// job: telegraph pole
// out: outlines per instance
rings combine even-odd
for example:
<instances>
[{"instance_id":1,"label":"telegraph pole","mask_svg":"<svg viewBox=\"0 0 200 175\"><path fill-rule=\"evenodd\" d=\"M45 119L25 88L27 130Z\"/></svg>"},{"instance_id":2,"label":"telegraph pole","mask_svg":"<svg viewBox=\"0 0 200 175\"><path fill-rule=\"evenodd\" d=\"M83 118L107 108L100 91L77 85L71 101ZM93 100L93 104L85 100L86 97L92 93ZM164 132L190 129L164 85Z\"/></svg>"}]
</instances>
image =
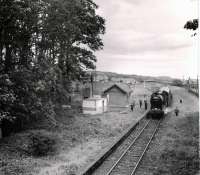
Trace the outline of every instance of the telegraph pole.
<instances>
[{"instance_id":1,"label":"telegraph pole","mask_svg":"<svg viewBox=\"0 0 200 175\"><path fill-rule=\"evenodd\" d=\"M94 79L94 92L96 89L97 79L96 66L95 64L95 68Z\"/></svg>"},{"instance_id":2,"label":"telegraph pole","mask_svg":"<svg viewBox=\"0 0 200 175\"><path fill-rule=\"evenodd\" d=\"M188 79L188 91L190 88L190 76Z\"/></svg>"},{"instance_id":3,"label":"telegraph pole","mask_svg":"<svg viewBox=\"0 0 200 175\"><path fill-rule=\"evenodd\" d=\"M145 81L144 79L144 90L146 88Z\"/></svg>"},{"instance_id":4,"label":"telegraph pole","mask_svg":"<svg viewBox=\"0 0 200 175\"><path fill-rule=\"evenodd\" d=\"M196 91L197 89L197 94L199 94L199 86L198 75L197 76L197 87Z\"/></svg>"},{"instance_id":5,"label":"telegraph pole","mask_svg":"<svg viewBox=\"0 0 200 175\"><path fill-rule=\"evenodd\" d=\"M91 71L90 77L91 89L90 97L93 97L93 75Z\"/></svg>"}]
</instances>

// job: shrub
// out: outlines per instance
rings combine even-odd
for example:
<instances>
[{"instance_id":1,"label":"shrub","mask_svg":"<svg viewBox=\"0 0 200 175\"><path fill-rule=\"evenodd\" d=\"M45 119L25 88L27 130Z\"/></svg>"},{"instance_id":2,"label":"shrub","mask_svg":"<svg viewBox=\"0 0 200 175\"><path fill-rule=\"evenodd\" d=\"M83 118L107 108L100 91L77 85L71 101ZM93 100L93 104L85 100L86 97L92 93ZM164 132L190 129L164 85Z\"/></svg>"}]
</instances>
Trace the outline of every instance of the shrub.
<instances>
[{"instance_id":1,"label":"shrub","mask_svg":"<svg viewBox=\"0 0 200 175\"><path fill-rule=\"evenodd\" d=\"M38 131L40 132L35 132L30 135L30 142L28 147L29 153L33 155L34 156L44 156L49 154L55 152L55 148L56 142L55 136L50 133L48 133L44 131Z\"/></svg>"},{"instance_id":2,"label":"shrub","mask_svg":"<svg viewBox=\"0 0 200 175\"><path fill-rule=\"evenodd\" d=\"M78 166L75 164L71 164L70 166L66 168L66 173L69 175L76 175L77 169L78 171Z\"/></svg>"},{"instance_id":3,"label":"shrub","mask_svg":"<svg viewBox=\"0 0 200 175\"><path fill-rule=\"evenodd\" d=\"M181 87L183 86L183 82L179 79L174 79L173 81L173 85Z\"/></svg>"}]
</instances>

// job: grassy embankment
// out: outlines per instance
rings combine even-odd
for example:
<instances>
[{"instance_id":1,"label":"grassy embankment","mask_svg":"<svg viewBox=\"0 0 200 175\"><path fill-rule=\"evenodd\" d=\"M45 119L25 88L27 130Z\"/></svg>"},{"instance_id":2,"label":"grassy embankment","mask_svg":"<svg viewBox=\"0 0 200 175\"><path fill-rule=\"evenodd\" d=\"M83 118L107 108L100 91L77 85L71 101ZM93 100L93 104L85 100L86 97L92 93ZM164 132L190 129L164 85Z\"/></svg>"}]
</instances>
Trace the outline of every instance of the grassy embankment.
<instances>
[{"instance_id":1,"label":"grassy embankment","mask_svg":"<svg viewBox=\"0 0 200 175\"><path fill-rule=\"evenodd\" d=\"M59 116L58 121L58 127L51 127L45 122L40 121L41 123L31 129L26 130L19 133L13 134L9 137L5 138L0 141L0 175L11 175L15 174L20 175L28 175L26 174L35 175L54 175L71 174L75 173L89 164L94 160L97 155L107 148L130 124L138 119L144 111L144 109L139 109L133 113L129 111L126 113L121 114L118 112L111 112L100 115L91 116L73 112L70 114L68 112ZM37 157L30 154L29 149L31 133L37 133L40 132L44 135L49 135L47 136L56 139L55 151L51 152L44 156Z\"/></svg>"},{"instance_id":2,"label":"grassy embankment","mask_svg":"<svg viewBox=\"0 0 200 175\"><path fill-rule=\"evenodd\" d=\"M198 113L192 113L190 114L189 114L184 117L178 117L177 119L173 119L171 120L175 120L167 126L167 130L166 134L163 138L162 136L163 148L164 148L161 152L161 154L157 161L159 163L157 167L157 170L152 174L157 175L193 175L198 172L199 166L199 157L198 153L199 147L199 118Z\"/></svg>"}]
</instances>

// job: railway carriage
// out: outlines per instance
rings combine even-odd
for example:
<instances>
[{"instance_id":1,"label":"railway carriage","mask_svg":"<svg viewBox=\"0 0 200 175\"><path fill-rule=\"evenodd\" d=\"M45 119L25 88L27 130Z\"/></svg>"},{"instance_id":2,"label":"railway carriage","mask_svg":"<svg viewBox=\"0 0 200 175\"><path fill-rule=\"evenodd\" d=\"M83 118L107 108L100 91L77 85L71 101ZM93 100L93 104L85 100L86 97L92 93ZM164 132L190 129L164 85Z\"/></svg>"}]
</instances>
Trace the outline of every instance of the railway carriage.
<instances>
[{"instance_id":1,"label":"railway carriage","mask_svg":"<svg viewBox=\"0 0 200 175\"><path fill-rule=\"evenodd\" d=\"M170 87L163 87L161 88L157 91L152 94L150 99L150 103L151 107L149 112L148 113L147 117L158 118L163 117L164 115L164 111L165 113L166 108L170 106L172 102L172 94L170 89L168 88Z\"/></svg>"}]
</instances>

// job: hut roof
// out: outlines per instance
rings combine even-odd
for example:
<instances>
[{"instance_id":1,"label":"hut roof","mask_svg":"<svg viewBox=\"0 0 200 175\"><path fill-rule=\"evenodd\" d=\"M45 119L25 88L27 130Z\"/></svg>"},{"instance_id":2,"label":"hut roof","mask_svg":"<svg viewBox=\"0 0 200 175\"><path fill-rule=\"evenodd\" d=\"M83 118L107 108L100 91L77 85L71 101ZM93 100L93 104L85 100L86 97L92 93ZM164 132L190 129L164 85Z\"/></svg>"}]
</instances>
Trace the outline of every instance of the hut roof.
<instances>
[{"instance_id":1,"label":"hut roof","mask_svg":"<svg viewBox=\"0 0 200 175\"><path fill-rule=\"evenodd\" d=\"M130 94L131 90L129 86L125 84L121 83L116 83L112 85L107 88L103 91L104 93L107 92L114 87L118 87L122 92L126 94Z\"/></svg>"}]
</instances>

